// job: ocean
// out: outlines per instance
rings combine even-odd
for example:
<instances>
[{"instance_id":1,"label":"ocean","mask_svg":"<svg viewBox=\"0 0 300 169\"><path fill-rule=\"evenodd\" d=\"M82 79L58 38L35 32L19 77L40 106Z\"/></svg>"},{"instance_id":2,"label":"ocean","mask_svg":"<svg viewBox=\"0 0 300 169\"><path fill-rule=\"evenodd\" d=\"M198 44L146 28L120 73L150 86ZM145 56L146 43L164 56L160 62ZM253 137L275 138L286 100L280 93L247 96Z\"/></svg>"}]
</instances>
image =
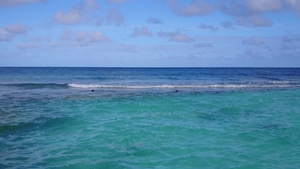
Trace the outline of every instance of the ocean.
<instances>
[{"instance_id":1,"label":"ocean","mask_svg":"<svg viewBox=\"0 0 300 169\"><path fill-rule=\"evenodd\" d=\"M101 168L105 169L134 168L138 169L149 168L192 169L196 168L207 169L231 168L250 169L256 168L269 169L281 168L288 169L300 169L300 68L294 68L45 68L15 68L1 67L0 72L0 168Z\"/></svg>"}]
</instances>

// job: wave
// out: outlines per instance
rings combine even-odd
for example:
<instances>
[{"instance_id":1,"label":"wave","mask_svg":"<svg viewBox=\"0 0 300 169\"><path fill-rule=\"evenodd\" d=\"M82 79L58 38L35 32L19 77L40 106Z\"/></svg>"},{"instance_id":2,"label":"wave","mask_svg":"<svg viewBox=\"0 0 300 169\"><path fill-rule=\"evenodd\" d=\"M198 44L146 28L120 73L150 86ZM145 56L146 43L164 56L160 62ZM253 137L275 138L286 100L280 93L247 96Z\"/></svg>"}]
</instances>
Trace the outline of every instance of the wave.
<instances>
[{"instance_id":1,"label":"wave","mask_svg":"<svg viewBox=\"0 0 300 169\"><path fill-rule=\"evenodd\" d=\"M234 89L257 88L283 88L300 87L300 83L294 83L287 81L269 81L267 82L240 82L226 83L204 84L164 84L150 85L144 84L140 85L120 84L115 84L111 85L107 84L94 84L68 83L64 84L54 83L27 83L5 84L0 84L0 86L13 87L15 87L23 89L66 89L70 88L89 89L97 89L95 88L102 89L199 89L203 88L203 89L207 88L216 89L220 88L229 89Z\"/></svg>"},{"instance_id":2,"label":"wave","mask_svg":"<svg viewBox=\"0 0 300 169\"><path fill-rule=\"evenodd\" d=\"M271 83L257 84L259 83L239 84L207 84L187 85L171 85L167 84L159 85L114 85L94 84L83 84L71 83L67 85L72 88L91 89L97 88L106 89L185 89L183 88L190 89L212 88L225 88L232 89L237 88L235 89L252 88L283 88L296 87L300 87L300 85L290 84L292 83L286 82L269 82Z\"/></svg>"}]
</instances>

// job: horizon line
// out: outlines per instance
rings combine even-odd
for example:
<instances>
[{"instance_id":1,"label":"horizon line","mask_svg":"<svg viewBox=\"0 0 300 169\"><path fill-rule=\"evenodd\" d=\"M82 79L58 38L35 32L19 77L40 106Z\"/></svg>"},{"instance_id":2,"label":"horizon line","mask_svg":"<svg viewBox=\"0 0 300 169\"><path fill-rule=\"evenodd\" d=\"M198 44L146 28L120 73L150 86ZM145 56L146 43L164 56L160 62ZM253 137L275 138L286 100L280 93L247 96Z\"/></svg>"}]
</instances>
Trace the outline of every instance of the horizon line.
<instances>
[{"instance_id":1,"label":"horizon line","mask_svg":"<svg viewBox=\"0 0 300 169\"><path fill-rule=\"evenodd\" d=\"M300 67L288 66L198 66L200 67L192 66L0 66L0 68L300 68Z\"/></svg>"}]
</instances>

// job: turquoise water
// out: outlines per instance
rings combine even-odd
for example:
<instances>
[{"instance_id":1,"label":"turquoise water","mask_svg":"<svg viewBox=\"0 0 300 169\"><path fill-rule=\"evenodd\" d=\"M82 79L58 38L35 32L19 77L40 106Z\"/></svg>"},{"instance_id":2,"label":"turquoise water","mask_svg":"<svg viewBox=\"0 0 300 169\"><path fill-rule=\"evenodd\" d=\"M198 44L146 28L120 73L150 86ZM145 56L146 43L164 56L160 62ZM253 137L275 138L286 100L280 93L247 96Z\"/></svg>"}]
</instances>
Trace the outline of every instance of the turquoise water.
<instances>
[{"instance_id":1,"label":"turquoise water","mask_svg":"<svg viewBox=\"0 0 300 169\"><path fill-rule=\"evenodd\" d=\"M138 75L124 75L124 69L112 71L114 75L108 74L96 80L92 70L80 69L75 70L54 68L50 69L37 68L32 70L1 68L6 70L0 77L0 168L157 168L300 168L300 89L298 85L299 70L260 70L255 69L245 70L238 69L243 75L232 73L238 71L225 69L214 75L207 75L197 69L187 71L194 72L183 76L186 71L180 70L151 69L141 73L140 70L131 70ZM268 71L268 75L260 76L262 72ZM215 69L205 70L207 72L215 72ZM99 68L98 73L104 70Z\"/></svg>"}]
</instances>

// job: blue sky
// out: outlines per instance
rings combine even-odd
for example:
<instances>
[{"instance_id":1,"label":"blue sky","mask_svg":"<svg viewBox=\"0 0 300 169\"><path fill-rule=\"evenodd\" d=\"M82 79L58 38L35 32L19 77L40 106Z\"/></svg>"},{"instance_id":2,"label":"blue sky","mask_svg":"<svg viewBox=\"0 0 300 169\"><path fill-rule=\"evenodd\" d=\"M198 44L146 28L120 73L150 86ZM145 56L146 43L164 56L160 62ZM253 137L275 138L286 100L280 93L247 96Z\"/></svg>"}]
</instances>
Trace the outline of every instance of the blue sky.
<instances>
[{"instance_id":1,"label":"blue sky","mask_svg":"<svg viewBox=\"0 0 300 169\"><path fill-rule=\"evenodd\" d=\"M62 1L54 0L0 0L0 66L88 66L111 67L300 67L300 0L177 0L66 0Z\"/></svg>"}]
</instances>

